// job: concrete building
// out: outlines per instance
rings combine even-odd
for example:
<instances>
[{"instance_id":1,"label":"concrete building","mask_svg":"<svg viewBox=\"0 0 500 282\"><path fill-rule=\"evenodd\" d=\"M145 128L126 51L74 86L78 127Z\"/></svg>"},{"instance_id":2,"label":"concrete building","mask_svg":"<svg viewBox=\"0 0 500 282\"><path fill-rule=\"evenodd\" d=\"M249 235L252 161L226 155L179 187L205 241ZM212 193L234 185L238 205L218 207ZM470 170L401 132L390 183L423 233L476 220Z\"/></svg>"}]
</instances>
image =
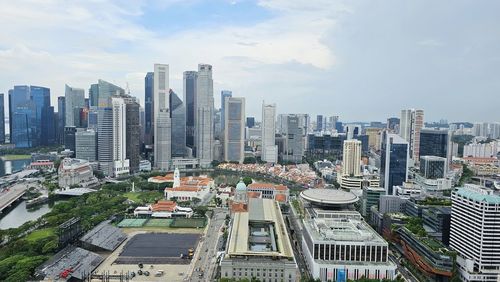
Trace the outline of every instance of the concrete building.
<instances>
[{"instance_id":1,"label":"concrete building","mask_svg":"<svg viewBox=\"0 0 500 282\"><path fill-rule=\"evenodd\" d=\"M154 72L148 72L145 77L145 119L144 136L145 134L144 141L145 145L149 146L153 146L153 135L154 129L153 125L154 117L154 97L153 92L154 82L153 84L154 78Z\"/></svg>"},{"instance_id":2,"label":"concrete building","mask_svg":"<svg viewBox=\"0 0 500 282\"><path fill-rule=\"evenodd\" d=\"M344 141L343 148L343 159L342 174L352 176L361 176L361 141L352 139Z\"/></svg>"},{"instance_id":3,"label":"concrete building","mask_svg":"<svg viewBox=\"0 0 500 282\"><path fill-rule=\"evenodd\" d=\"M225 161L235 161L243 164L244 157L245 125L245 98L237 97L227 97L225 100L225 109L224 144L224 157Z\"/></svg>"},{"instance_id":4,"label":"concrete building","mask_svg":"<svg viewBox=\"0 0 500 282\"><path fill-rule=\"evenodd\" d=\"M286 115L286 127L284 136L285 136L283 152L281 157L283 161L293 162L297 163L301 163L304 150L304 145L303 128L300 123L299 115Z\"/></svg>"},{"instance_id":5,"label":"concrete building","mask_svg":"<svg viewBox=\"0 0 500 282\"><path fill-rule=\"evenodd\" d=\"M226 251L222 258L220 265L222 278L247 279L254 277L262 281L281 281L292 282L296 281L299 277L298 269L294 258L293 251L283 217L278 203L275 200L250 198L248 201L248 206L247 210L235 212L232 219Z\"/></svg>"},{"instance_id":6,"label":"concrete building","mask_svg":"<svg viewBox=\"0 0 500 282\"><path fill-rule=\"evenodd\" d=\"M450 240L450 247L459 253L456 258L461 281L497 281L500 277L500 229L497 224L500 220L500 195L493 190L476 185L466 184L465 187L460 188L452 193L452 206Z\"/></svg>"},{"instance_id":7,"label":"concrete building","mask_svg":"<svg viewBox=\"0 0 500 282\"><path fill-rule=\"evenodd\" d=\"M225 112L226 102L226 98L232 97L232 91L226 90L222 90L221 93L221 109L220 113L221 119L220 117L221 123L221 132L224 131L225 127L225 119L226 115Z\"/></svg>"},{"instance_id":8,"label":"concrete building","mask_svg":"<svg viewBox=\"0 0 500 282\"><path fill-rule=\"evenodd\" d=\"M58 170L59 187L66 189L70 188L72 186L77 185L82 187L86 187L94 185L98 183L97 179L93 176L93 170L89 162L85 160L65 158L62 161Z\"/></svg>"},{"instance_id":9,"label":"concrete building","mask_svg":"<svg viewBox=\"0 0 500 282\"><path fill-rule=\"evenodd\" d=\"M163 64L155 64L154 67L153 90L153 97L154 105L153 109L154 143L154 166L161 170L169 170L169 163L171 159L171 122L169 106L169 65Z\"/></svg>"},{"instance_id":10,"label":"concrete building","mask_svg":"<svg viewBox=\"0 0 500 282\"><path fill-rule=\"evenodd\" d=\"M141 137L140 110L140 106L135 97L127 96L124 100L126 104L126 157L129 161L130 168L130 172L134 173L139 171L140 155L141 141Z\"/></svg>"},{"instance_id":11,"label":"concrete building","mask_svg":"<svg viewBox=\"0 0 500 282\"><path fill-rule=\"evenodd\" d=\"M214 133L214 104L213 89L212 66L207 64L198 64L198 70L196 84L195 109L195 148L196 156L200 161L200 166L205 167L210 166L213 159Z\"/></svg>"},{"instance_id":12,"label":"concrete building","mask_svg":"<svg viewBox=\"0 0 500 282\"><path fill-rule=\"evenodd\" d=\"M266 162L273 163L277 163L278 153L278 149L275 141L276 129L276 104L266 104L263 101L262 108L262 113L261 136L261 143L262 141L261 150L261 160Z\"/></svg>"},{"instance_id":13,"label":"concrete building","mask_svg":"<svg viewBox=\"0 0 500 282\"><path fill-rule=\"evenodd\" d=\"M381 141L380 132L383 130L379 128L366 128L365 130L366 134L368 137L368 144L369 148L377 150L381 149L380 148L380 139Z\"/></svg>"},{"instance_id":14,"label":"concrete building","mask_svg":"<svg viewBox=\"0 0 500 282\"><path fill-rule=\"evenodd\" d=\"M396 274L396 265L391 262L388 257L389 248L388 243L367 224L359 212L347 211L336 211L313 209L313 215L304 220L302 247L306 261L313 278L323 281L337 281L356 280L364 277L370 279L394 279Z\"/></svg>"},{"instance_id":15,"label":"concrete building","mask_svg":"<svg viewBox=\"0 0 500 282\"><path fill-rule=\"evenodd\" d=\"M400 128L399 135L408 142L409 146L410 157L414 162L418 162L420 154L420 132L423 127L424 121L424 110L406 109L401 111Z\"/></svg>"},{"instance_id":16,"label":"concrete building","mask_svg":"<svg viewBox=\"0 0 500 282\"><path fill-rule=\"evenodd\" d=\"M76 150L75 155L77 159L82 159L87 161L91 163L97 161L97 135L95 131L91 129L86 130L81 130L76 132L75 135Z\"/></svg>"},{"instance_id":17,"label":"concrete building","mask_svg":"<svg viewBox=\"0 0 500 282\"><path fill-rule=\"evenodd\" d=\"M248 185L247 190L249 192L255 192L260 194L260 198L271 199L276 201L281 202L287 203L289 199L289 190L287 186L282 185L278 185L267 183L252 183Z\"/></svg>"},{"instance_id":18,"label":"concrete building","mask_svg":"<svg viewBox=\"0 0 500 282\"><path fill-rule=\"evenodd\" d=\"M384 137L381 150L381 167L380 171L381 181L381 187L384 187L387 195L393 195L394 193L393 186L401 185L408 180L408 170L409 148L408 142L404 139L397 135L384 133Z\"/></svg>"},{"instance_id":19,"label":"concrete building","mask_svg":"<svg viewBox=\"0 0 500 282\"><path fill-rule=\"evenodd\" d=\"M183 207L179 206L176 202L172 201L164 200L159 200L158 202L150 205L137 207L134 211L134 216L139 217L167 218L180 217L190 218L194 213L192 209L188 207Z\"/></svg>"},{"instance_id":20,"label":"concrete building","mask_svg":"<svg viewBox=\"0 0 500 282\"><path fill-rule=\"evenodd\" d=\"M113 175L117 177L130 174L130 162L126 155L127 141L126 137L127 129L126 123L127 119L126 103L124 97L112 97L112 105L113 123L112 121L113 146L112 150L113 154Z\"/></svg>"}]
</instances>

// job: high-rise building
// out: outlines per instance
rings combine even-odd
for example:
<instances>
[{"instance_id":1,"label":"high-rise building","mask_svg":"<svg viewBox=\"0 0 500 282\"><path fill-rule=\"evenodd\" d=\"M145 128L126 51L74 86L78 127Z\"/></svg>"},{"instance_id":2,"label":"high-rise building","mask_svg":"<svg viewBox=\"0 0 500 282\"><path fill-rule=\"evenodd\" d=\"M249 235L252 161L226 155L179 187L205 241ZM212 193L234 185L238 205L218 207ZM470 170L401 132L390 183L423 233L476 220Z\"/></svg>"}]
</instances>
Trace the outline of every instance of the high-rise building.
<instances>
[{"instance_id":1,"label":"high-rise building","mask_svg":"<svg viewBox=\"0 0 500 282\"><path fill-rule=\"evenodd\" d=\"M69 150L74 153L75 153L76 149L76 136L77 128L73 126L68 126L64 128L64 145L65 149Z\"/></svg>"},{"instance_id":2,"label":"high-rise building","mask_svg":"<svg viewBox=\"0 0 500 282\"><path fill-rule=\"evenodd\" d=\"M304 150L304 146L303 127L301 126L299 116L294 114L289 114L287 118L285 137L284 147L282 156L282 160L297 163L301 163Z\"/></svg>"},{"instance_id":3,"label":"high-rise building","mask_svg":"<svg viewBox=\"0 0 500 282\"><path fill-rule=\"evenodd\" d=\"M245 98L237 97L229 97L225 99L225 114L224 147L224 159L227 161L235 161L243 164L244 157L245 123Z\"/></svg>"},{"instance_id":4,"label":"high-rise building","mask_svg":"<svg viewBox=\"0 0 500 282\"><path fill-rule=\"evenodd\" d=\"M447 156L447 149L449 141L448 134L448 130L421 129L420 134L420 146L419 151L420 157L425 156L436 156L444 158L448 157Z\"/></svg>"},{"instance_id":5,"label":"high-rise building","mask_svg":"<svg viewBox=\"0 0 500 282\"><path fill-rule=\"evenodd\" d=\"M75 155L77 159L83 159L89 162L95 162L97 157L97 136L96 132L92 129L88 129L86 130L80 130L75 133L76 153Z\"/></svg>"},{"instance_id":6,"label":"high-rise building","mask_svg":"<svg viewBox=\"0 0 500 282\"><path fill-rule=\"evenodd\" d=\"M75 110L78 114L76 116L78 116L80 109L84 107L84 89L71 87L67 85L65 87L65 126L69 127L74 126L79 127L79 121L75 121L75 114Z\"/></svg>"},{"instance_id":7,"label":"high-rise building","mask_svg":"<svg viewBox=\"0 0 500 282\"><path fill-rule=\"evenodd\" d=\"M197 77L197 71L187 71L183 73L183 99L186 109L186 146L193 150L195 146L194 140L195 128L195 104ZM197 152L193 152L194 155Z\"/></svg>"},{"instance_id":8,"label":"high-rise building","mask_svg":"<svg viewBox=\"0 0 500 282\"><path fill-rule=\"evenodd\" d=\"M154 166L161 170L168 170L170 165L171 157L171 122L169 104L169 65L165 64L154 64L153 93L154 108L153 112L154 140Z\"/></svg>"},{"instance_id":9,"label":"high-rise building","mask_svg":"<svg viewBox=\"0 0 500 282\"><path fill-rule=\"evenodd\" d=\"M89 108L92 107L96 107L100 104L98 104L99 98L99 84L91 84L90 88L89 89Z\"/></svg>"},{"instance_id":10,"label":"high-rise building","mask_svg":"<svg viewBox=\"0 0 500 282\"><path fill-rule=\"evenodd\" d=\"M122 96L126 93L124 89L106 81L99 79L98 82L98 107L112 107L111 97L115 96Z\"/></svg>"},{"instance_id":11,"label":"high-rise building","mask_svg":"<svg viewBox=\"0 0 500 282\"><path fill-rule=\"evenodd\" d=\"M246 127L251 128L253 128L255 125L255 118L253 117L247 117L246 120Z\"/></svg>"},{"instance_id":12,"label":"high-rise building","mask_svg":"<svg viewBox=\"0 0 500 282\"><path fill-rule=\"evenodd\" d=\"M420 132L423 127L424 119L424 110L406 109L401 111L400 128L399 135L409 143L410 148L410 156L414 162L418 162L420 146Z\"/></svg>"},{"instance_id":13,"label":"high-rise building","mask_svg":"<svg viewBox=\"0 0 500 282\"><path fill-rule=\"evenodd\" d=\"M409 145L407 141L397 135L384 132L383 136L383 140L381 148L381 163L380 174L381 178L380 184L386 191L386 195L393 195L394 193L393 187L397 185L402 185L407 179L409 152Z\"/></svg>"},{"instance_id":14,"label":"high-rise building","mask_svg":"<svg viewBox=\"0 0 500 282\"><path fill-rule=\"evenodd\" d=\"M420 156L420 172L423 177L427 179L438 179L446 177L447 167L447 159L442 157L432 156Z\"/></svg>"},{"instance_id":15,"label":"high-rise building","mask_svg":"<svg viewBox=\"0 0 500 282\"><path fill-rule=\"evenodd\" d=\"M353 139L344 141L343 148L343 159L342 174L352 176L361 176L361 141Z\"/></svg>"},{"instance_id":16,"label":"high-rise building","mask_svg":"<svg viewBox=\"0 0 500 282\"><path fill-rule=\"evenodd\" d=\"M98 112L98 153L99 169L104 175L109 176L113 176L113 109L110 107L99 107Z\"/></svg>"},{"instance_id":17,"label":"high-rise building","mask_svg":"<svg viewBox=\"0 0 500 282\"><path fill-rule=\"evenodd\" d=\"M380 149L380 135L382 130L383 129L370 127L365 129L365 132L368 137L368 142L369 148L375 149L378 150Z\"/></svg>"},{"instance_id":18,"label":"high-rise building","mask_svg":"<svg viewBox=\"0 0 500 282\"><path fill-rule=\"evenodd\" d=\"M35 137L37 145L49 145L53 144L55 140L54 119L54 115L50 100L50 89L48 88L36 86L30 86L30 95L36 109L36 130Z\"/></svg>"},{"instance_id":19,"label":"high-rise building","mask_svg":"<svg viewBox=\"0 0 500 282\"><path fill-rule=\"evenodd\" d=\"M263 101L262 108L261 139L262 140L261 153L261 160L266 162L275 163L277 162L278 149L275 141L276 129L275 120L276 122L276 104L266 104Z\"/></svg>"},{"instance_id":20,"label":"high-rise building","mask_svg":"<svg viewBox=\"0 0 500 282\"><path fill-rule=\"evenodd\" d=\"M153 84L154 78L154 72L148 72L145 77L145 119L144 136L145 134L144 141L145 145L153 145L153 133L154 131L153 124L154 116L153 118L154 110L154 97L153 92L154 82Z\"/></svg>"},{"instance_id":21,"label":"high-rise building","mask_svg":"<svg viewBox=\"0 0 500 282\"><path fill-rule=\"evenodd\" d=\"M186 110L185 106L183 102L174 91L170 90L169 105L170 109L171 127L171 145L172 143L171 151L172 157L186 157L187 148L186 147Z\"/></svg>"},{"instance_id":22,"label":"high-rise building","mask_svg":"<svg viewBox=\"0 0 500 282\"><path fill-rule=\"evenodd\" d=\"M126 157L129 161L130 171L132 173L139 172L140 157L141 139L142 128L140 122L140 106L136 99L128 95L124 100L126 104Z\"/></svg>"},{"instance_id":23,"label":"high-rise building","mask_svg":"<svg viewBox=\"0 0 500 282\"><path fill-rule=\"evenodd\" d=\"M224 131L225 125L225 99L231 97L232 97L232 91L226 90L222 90L221 93L221 131Z\"/></svg>"},{"instance_id":24,"label":"high-rise building","mask_svg":"<svg viewBox=\"0 0 500 282\"><path fill-rule=\"evenodd\" d=\"M66 108L65 97L63 96L59 96L58 99L58 126L57 130L58 142L60 144L64 144L64 131L66 115L65 106Z\"/></svg>"},{"instance_id":25,"label":"high-rise building","mask_svg":"<svg viewBox=\"0 0 500 282\"><path fill-rule=\"evenodd\" d=\"M321 131L325 128L323 128L324 124L324 120L323 115L317 115L316 124L316 131Z\"/></svg>"},{"instance_id":26,"label":"high-rise building","mask_svg":"<svg viewBox=\"0 0 500 282\"><path fill-rule=\"evenodd\" d=\"M339 116L330 116L329 118L328 116L327 129L328 130L334 130L337 122L338 122L339 118Z\"/></svg>"},{"instance_id":27,"label":"high-rise building","mask_svg":"<svg viewBox=\"0 0 500 282\"><path fill-rule=\"evenodd\" d=\"M18 148L30 148L38 145L37 140L38 142L37 133L39 130L37 126L36 107L35 103L31 100L30 87L25 85L18 85L9 91L9 111L10 133L10 142Z\"/></svg>"},{"instance_id":28,"label":"high-rise building","mask_svg":"<svg viewBox=\"0 0 500 282\"><path fill-rule=\"evenodd\" d=\"M123 97L112 97L112 110L113 120L112 124L113 144L113 168L114 176L117 177L129 174L130 170L130 164L129 160L126 155L127 142L126 136L127 130L127 112L125 100Z\"/></svg>"},{"instance_id":29,"label":"high-rise building","mask_svg":"<svg viewBox=\"0 0 500 282\"><path fill-rule=\"evenodd\" d=\"M400 125L400 119L395 117L392 117L387 119L387 129L391 130L394 133L398 133Z\"/></svg>"},{"instance_id":30,"label":"high-rise building","mask_svg":"<svg viewBox=\"0 0 500 282\"><path fill-rule=\"evenodd\" d=\"M5 143L5 123L4 104L4 94L2 93L0 93L0 133L0 142L1 144Z\"/></svg>"},{"instance_id":31,"label":"high-rise building","mask_svg":"<svg viewBox=\"0 0 500 282\"><path fill-rule=\"evenodd\" d=\"M195 146L196 156L200 161L200 166L205 167L211 164L213 157L214 133L213 121L214 117L213 78L212 80L212 66L205 64L198 64L198 72L196 88L195 107Z\"/></svg>"},{"instance_id":32,"label":"high-rise building","mask_svg":"<svg viewBox=\"0 0 500 282\"><path fill-rule=\"evenodd\" d=\"M497 226L500 221L500 196L494 190L467 183L464 187L452 192L452 205L450 239L450 247L458 253L456 260L460 281L497 281L500 277L500 228Z\"/></svg>"}]
</instances>

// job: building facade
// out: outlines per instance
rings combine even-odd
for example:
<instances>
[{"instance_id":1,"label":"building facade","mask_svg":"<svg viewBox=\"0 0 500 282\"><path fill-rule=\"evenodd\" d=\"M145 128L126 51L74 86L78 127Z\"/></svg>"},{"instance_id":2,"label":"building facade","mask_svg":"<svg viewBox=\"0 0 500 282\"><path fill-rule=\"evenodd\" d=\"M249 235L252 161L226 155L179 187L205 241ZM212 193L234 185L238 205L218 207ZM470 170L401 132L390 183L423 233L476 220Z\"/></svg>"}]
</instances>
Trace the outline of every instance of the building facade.
<instances>
[{"instance_id":1,"label":"building facade","mask_svg":"<svg viewBox=\"0 0 500 282\"><path fill-rule=\"evenodd\" d=\"M225 102L226 98L232 97L232 91L226 90L222 90L221 93L221 130L222 132L225 128L225 116L226 118L225 111L225 106L226 108Z\"/></svg>"},{"instance_id":2,"label":"building facade","mask_svg":"<svg viewBox=\"0 0 500 282\"><path fill-rule=\"evenodd\" d=\"M127 159L126 151L127 145L126 132L127 134L127 123L126 125L127 118L126 103L124 97L112 97L112 109L113 115L112 128L113 139L112 137L113 145L113 176L118 177L124 175L128 175L130 171L130 164L129 159Z\"/></svg>"},{"instance_id":3,"label":"building facade","mask_svg":"<svg viewBox=\"0 0 500 282\"><path fill-rule=\"evenodd\" d=\"M343 148L343 159L342 174L352 176L361 176L361 141L352 139L344 141Z\"/></svg>"},{"instance_id":4,"label":"building facade","mask_svg":"<svg viewBox=\"0 0 500 282\"><path fill-rule=\"evenodd\" d=\"M420 146L419 153L420 157L425 156L435 156L445 158L448 156L447 149L449 141L448 134L448 130L421 129L420 134Z\"/></svg>"},{"instance_id":5,"label":"building facade","mask_svg":"<svg viewBox=\"0 0 500 282\"><path fill-rule=\"evenodd\" d=\"M384 139L381 150L381 167L380 171L381 181L381 187L384 187L387 195L394 195L394 186L401 185L408 180L408 169L409 147L409 143L398 135L384 133Z\"/></svg>"},{"instance_id":6,"label":"building facade","mask_svg":"<svg viewBox=\"0 0 500 282\"><path fill-rule=\"evenodd\" d=\"M161 170L169 170L169 163L171 159L171 124L169 104L169 65L163 64L155 64L154 67L153 92L154 110L153 109L154 143L154 166Z\"/></svg>"},{"instance_id":7,"label":"building facade","mask_svg":"<svg viewBox=\"0 0 500 282\"><path fill-rule=\"evenodd\" d=\"M144 82L145 80L145 112L144 141L145 145L149 146L153 145L153 134L154 130L153 126L154 114L154 97L153 93L154 81L154 72L148 72L145 77Z\"/></svg>"},{"instance_id":8,"label":"building facade","mask_svg":"<svg viewBox=\"0 0 500 282\"><path fill-rule=\"evenodd\" d=\"M176 93L170 90L170 105L171 131L171 153L173 158L185 157L187 156L186 139L186 108L183 102Z\"/></svg>"},{"instance_id":9,"label":"building facade","mask_svg":"<svg viewBox=\"0 0 500 282\"><path fill-rule=\"evenodd\" d=\"M245 125L245 98L237 97L229 97L225 99L225 119L224 142L224 157L225 161L235 161L243 164L244 157Z\"/></svg>"},{"instance_id":10,"label":"building facade","mask_svg":"<svg viewBox=\"0 0 500 282\"><path fill-rule=\"evenodd\" d=\"M198 70L196 84L195 111L195 137L195 146L196 156L200 161L200 166L205 167L210 166L213 159L214 133L213 121L214 119L214 106L213 89L212 66L207 64L198 64Z\"/></svg>"},{"instance_id":11,"label":"building facade","mask_svg":"<svg viewBox=\"0 0 500 282\"><path fill-rule=\"evenodd\" d=\"M266 104L263 101L262 108L262 112L261 135L261 160L267 162L276 163L278 159L278 150L275 139L276 131L276 104Z\"/></svg>"},{"instance_id":12,"label":"building facade","mask_svg":"<svg viewBox=\"0 0 500 282\"><path fill-rule=\"evenodd\" d=\"M401 111L399 135L408 142L409 146L410 157L413 161L418 162L420 146L420 132L423 127L424 119L424 110L405 109Z\"/></svg>"},{"instance_id":13,"label":"building facade","mask_svg":"<svg viewBox=\"0 0 500 282\"><path fill-rule=\"evenodd\" d=\"M195 145L194 146L195 123L195 101L196 93L197 75L197 71L187 71L183 73L183 99L186 109L186 146L191 149L192 154L196 154L193 152Z\"/></svg>"},{"instance_id":14,"label":"building facade","mask_svg":"<svg viewBox=\"0 0 500 282\"><path fill-rule=\"evenodd\" d=\"M77 159L82 159L87 161L91 163L97 161L97 135L95 131L91 129L86 130L81 130L76 132L75 135L76 150L75 155Z\"/></svg>"}]
</instances>

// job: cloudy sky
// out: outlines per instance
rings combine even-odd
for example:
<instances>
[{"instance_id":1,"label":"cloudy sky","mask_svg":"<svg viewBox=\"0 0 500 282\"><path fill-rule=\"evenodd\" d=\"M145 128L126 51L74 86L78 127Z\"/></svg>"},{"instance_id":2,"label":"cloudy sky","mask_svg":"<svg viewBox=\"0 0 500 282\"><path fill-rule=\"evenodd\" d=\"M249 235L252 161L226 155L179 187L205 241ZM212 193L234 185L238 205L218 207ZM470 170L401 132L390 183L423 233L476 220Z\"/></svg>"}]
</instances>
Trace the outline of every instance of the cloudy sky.
<instances>
[{"instance_id":1,"label":"cloudy sky","mask_svg":"<svg viewBox=\"0 0 500 282\"><path fill-rule=\"evenodd\" d=\"M53 104L64 92L64 84L87 89L100 78L113 82L125 88L128 82L131 93L144 101L144 74L152 70L154 62L170 64L170 85L177 93L182 94L182 71L196 69L199 62L213 64L215 104L220 105L220 89L230 89L235 96L244 96L247 100L247 115L260 116L261 100L277 103L279 113L338 114L343 121L366 120L381 120L398 114L402 107L424 108L427 121L446 118L451 121L500 121L500 1L343 1L321 0L312 1L274 0L249 1L223 0L108 1L98 0L69 1L49 0L17 1L0 0L0 91L5 93L16 84L50 86Z\"/></svg>"}]
</instances>

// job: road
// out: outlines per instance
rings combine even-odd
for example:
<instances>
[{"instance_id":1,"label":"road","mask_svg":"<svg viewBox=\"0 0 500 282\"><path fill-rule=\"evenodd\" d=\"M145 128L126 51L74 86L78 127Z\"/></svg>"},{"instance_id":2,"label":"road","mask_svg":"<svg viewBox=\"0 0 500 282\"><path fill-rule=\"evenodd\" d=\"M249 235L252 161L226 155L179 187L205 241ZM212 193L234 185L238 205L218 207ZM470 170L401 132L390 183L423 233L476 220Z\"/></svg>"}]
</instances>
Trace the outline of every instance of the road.
<instances>
[{"instance_id":1,"label":"road","mask_svg":"<svg viewBox=\"0 0 500 282\"><path fill-rule=\"evenodd\" d=\"M0 192L0 212L4 210L5 208L9 206L18 199L25 193L28 188L28 187L27 183L26 183L20 182L22 183L19 183L4 189Z\"/></svg>"},{"instance_id":2,"label":"road","mask_svg":"<svg viewBox=\"0 0 500 282\"><path fill-rule=\"evenodd\" d=\"M213 210L213 215L209 223L193 258L194 262L193 268L188 277L188 281L212 281L211 277L212 277L217 266L216 262L217 258L216 256L220 246L220 240L222 235L221 228L224 224L226 216L230 211L227 209L217 208ZM202 273L202 277L198 276Z\"/></svg>"},{"instance_id":3,"label":"road","mask_svg":"<svg viewBox=\"0 0 500 282\"><path fill-rule=\"evenodd\" d=\"M389 260L391 260L397 267L397 272L402 275L405 280L405 281L418 282L420 281L404 266L400 264L398 259L392 254L389 254ZM400 251L395 248L391 248L391 251L400 253L398 252ZM402 255L401 252L400 255Z\"/></svg>"}]
</instances>

